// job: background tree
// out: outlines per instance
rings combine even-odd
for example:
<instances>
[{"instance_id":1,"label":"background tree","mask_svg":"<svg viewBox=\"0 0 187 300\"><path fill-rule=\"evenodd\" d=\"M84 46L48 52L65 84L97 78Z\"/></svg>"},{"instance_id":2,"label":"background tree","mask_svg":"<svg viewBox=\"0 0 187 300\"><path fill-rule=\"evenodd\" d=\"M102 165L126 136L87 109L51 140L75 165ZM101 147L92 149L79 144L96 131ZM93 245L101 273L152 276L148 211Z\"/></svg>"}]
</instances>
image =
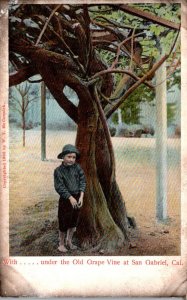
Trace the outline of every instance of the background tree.
<instances>
[{"instance_id":1,"label":"background tree","mask_svg":"<svg viewBox=\"0 0 187 300\"><path fill-rule=\"evenodd\" d=\"M22 138L23 143L23 147L25 147L25 133L27 126L26 118L26 114L30 108L34 101L35 102L38 98L38 96L36 96L34 91L32 90L31 92L31 84L26 81L26 82L23 83L19 85L14 86L11 91L9 99L10 106L13 110L18 112L21 117L21 127L23 131L23 140ZM14 89L15 91L16 89L17 93L15 93Z\"/></svg>"},{"instance_id":2,"label":"background tree","mask_svg":"<svg viewBox=\"0 0 187 300\"><path fill-rule=\"evenodd\" d=\"M161 54L161 50L168 51L171 46L174 36L174 32L165 27L158 26L158 24L150 23L149 30L142 40L141 39L141 44L143 52L142 55L144 58L148 57L147 62L151 64L156 61ZM127 124L139 124L140 115L141 111L140 104L141 102L145 102L149 103L153 102L155 94L153 89L151 89L143 85L142 85L137 88L120 107L121 109L122 121ZM180 17L178 4L171 5L167 5L167 10L164 4L140 4L133 6L138 6L139 9L153 13L157 14L159 16L178 23ZM175 51L175 60L171 56L167 61L168 66L167 69L167 90L169 91L175 86L180 89L180 45L180 43ZM142 25L139 19L134 19L134 17L129 15L125 20L130 24L137 28ZM172 104L168 104L168 125L170 124L175 115L174 109ZM118 123L118 114L114 113L112 117L113 122L116 124ZM121 21L121 16L115 15L120 19L117 21ZM152 103L153 107L156 104Z\"/></svg>"},{"instance_id":3,"label":"background tree","mask_svg":"<svg viewBox=\"0 0 187 300\"><path fill-rule=\"evenodd\" d=\"M109 131L107 125L107 120L120 106L136 88L143 84L152 89L154 88L150 81L159 67L170 55L175 45L175 39L169 52L153 64L153 56L142 57L143 49L140 41L149 35L150 22L164 26L174 32L179 30L179 25L129 5L18 5L10 7L10 60L15 67L17 72L10 76L10 85L15 85L36 74L40 74L47 87L58 103L78 126L76 144L81 153L80 163L85 171L87 182L87 187L84 204L81 214L78 235L82 247L92 247L97 245L97 249L113 250L128 241L128 222L124 199L121 194L116 181L114 154ZM64 86L68 86L75 91L79 99L78 106L74 105L64 93ZM127 13L133 16L133 20L139 20L138 30L131 22L126 21ZM102 59L103 50L108 52L107 62ZM115 20L121 15L121 22ZM123 74L118 78L117 74Z\"/></svg>"}]
</instances>

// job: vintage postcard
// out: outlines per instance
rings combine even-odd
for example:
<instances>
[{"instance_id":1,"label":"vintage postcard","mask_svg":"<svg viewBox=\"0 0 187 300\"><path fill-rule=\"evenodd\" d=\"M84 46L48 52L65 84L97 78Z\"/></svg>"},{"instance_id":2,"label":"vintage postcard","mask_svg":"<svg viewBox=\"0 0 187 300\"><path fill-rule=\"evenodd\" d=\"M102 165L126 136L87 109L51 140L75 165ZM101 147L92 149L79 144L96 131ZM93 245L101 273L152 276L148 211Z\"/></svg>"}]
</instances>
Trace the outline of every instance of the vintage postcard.
<instances>
[{"instance_id":1,"label":"vintage postcard","mask_svg":"<svg viewBox=\"0 0 187 300\"><path fill-rule=\"evenodd\" d=\"M187 186L186 182L187 146L186 140L187 88L187 1L132 1L109 1L42 0L30 1L25 0L4 1L0 3L1 120L1 174L0 239L2 296L54 297L80 296L173 297L185 297L187 288Z\"/></svg>"}]
</instances>

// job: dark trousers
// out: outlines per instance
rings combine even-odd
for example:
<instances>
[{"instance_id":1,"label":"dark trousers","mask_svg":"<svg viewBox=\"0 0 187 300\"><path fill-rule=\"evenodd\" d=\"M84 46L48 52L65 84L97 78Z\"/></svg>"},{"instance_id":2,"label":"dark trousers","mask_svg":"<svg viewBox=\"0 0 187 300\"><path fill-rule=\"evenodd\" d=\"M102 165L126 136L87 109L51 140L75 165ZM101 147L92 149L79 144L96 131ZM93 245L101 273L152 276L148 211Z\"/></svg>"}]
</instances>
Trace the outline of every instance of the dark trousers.
<instances>
[{"instance_id":1,"label":"dark trousers","mask_svg":"<svg viewBox=\"0 0 187 300\"><path fill-rule=\"evenodd\" d=\"M78 208L73 208L71 204L69 199L65 199L61 198L59 200L58 213L59 229L61 232L65 232L70 228L77 227L78 220L80 209ZM78 201L80 194L75 194L77 195L71 195Z\"/></svg>"}]
</instances>

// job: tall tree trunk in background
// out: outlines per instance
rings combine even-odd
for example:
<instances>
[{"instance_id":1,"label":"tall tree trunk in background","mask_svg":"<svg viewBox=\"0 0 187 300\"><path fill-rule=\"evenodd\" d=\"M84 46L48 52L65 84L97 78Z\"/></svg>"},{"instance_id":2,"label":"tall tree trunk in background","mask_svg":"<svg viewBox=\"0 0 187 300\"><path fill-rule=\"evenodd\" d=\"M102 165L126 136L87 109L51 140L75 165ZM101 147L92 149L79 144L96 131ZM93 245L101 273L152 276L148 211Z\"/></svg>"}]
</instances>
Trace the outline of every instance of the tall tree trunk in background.
<instances>
[{"instance_id":1,"label":"tall tree trunk in background","mask_svg":"<svg viewBox=\"0 0 187 300\"><path fill-rule=\"evenodd\" d=\"M119 107L117 111L118 119L117 130L116 135L118 136L119 135L123 125L122 118L122 113L120 108Z\"/></svg>"}]
</instances>

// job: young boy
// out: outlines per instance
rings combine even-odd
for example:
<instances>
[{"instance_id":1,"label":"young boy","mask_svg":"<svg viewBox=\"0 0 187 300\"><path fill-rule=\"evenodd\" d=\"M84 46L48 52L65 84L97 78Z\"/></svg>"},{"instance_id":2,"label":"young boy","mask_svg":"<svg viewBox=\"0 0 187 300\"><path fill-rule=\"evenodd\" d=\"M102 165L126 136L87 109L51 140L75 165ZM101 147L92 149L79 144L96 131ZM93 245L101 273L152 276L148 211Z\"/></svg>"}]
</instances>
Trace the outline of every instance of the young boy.
<instances>
[{"instance_id":1,"label":"young boy","mask_svg":"<svg viewBox=\"0 0 187 300\"><path fill-rule=\"evenodd\" d=\"M72 244L72 239L73 235L76 230L80 209L83 204L83 198L86 186L85 176L83 171L79 164L76 163L76 159L80 156L79 150L74 146L69 144L64 146L61 153L56 157L63 160L61 165L55 169L54 174L54 183L55 189L60 196L58 210L59 232L59 245L58 249L62 252L66 252L69 250L65 247L68 246L72 251L78 248ZM65 240L65 235L66 237L66 243Z\"/></svg>"}]
</instances>

